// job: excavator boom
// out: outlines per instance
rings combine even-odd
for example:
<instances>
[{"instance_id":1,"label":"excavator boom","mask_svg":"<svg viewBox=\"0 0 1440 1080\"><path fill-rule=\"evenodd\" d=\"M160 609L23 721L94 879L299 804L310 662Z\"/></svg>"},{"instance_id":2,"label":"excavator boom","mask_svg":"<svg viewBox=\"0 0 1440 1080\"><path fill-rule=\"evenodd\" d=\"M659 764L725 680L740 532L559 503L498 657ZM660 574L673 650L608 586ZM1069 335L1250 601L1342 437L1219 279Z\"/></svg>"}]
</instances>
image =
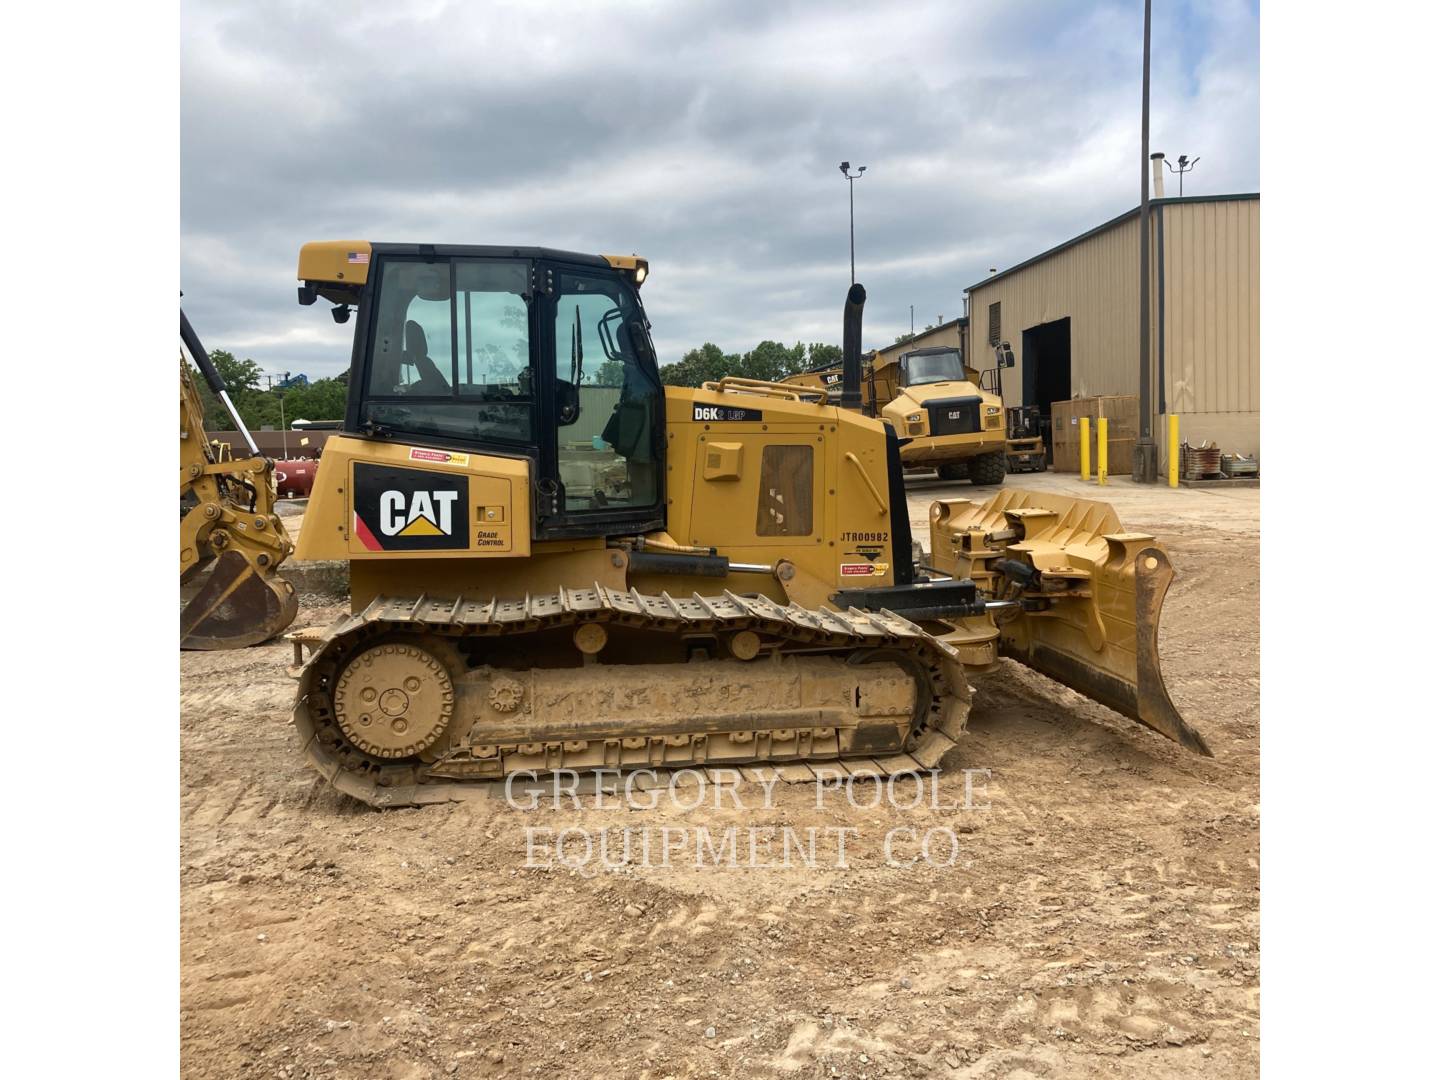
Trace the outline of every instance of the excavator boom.
<instances>
[{"instance_id":1,"label":"excavator boom","mask_svg":"<svg viewBox=\"0 0 1440 1080\"><path fill-rule=\"evenodd\" d=\"M260 454L229 398L228 390L182 311L181 342L250 445L251 457L227 461L207 443L203 404L183 351L180 363L180 576L182 589L181 648L201 650L238 648L263 642L287 628L298 613L298 598L292 585L275 573L294 548L286 529L274 511L273 463Z\"/></svg>"}]
</instances>

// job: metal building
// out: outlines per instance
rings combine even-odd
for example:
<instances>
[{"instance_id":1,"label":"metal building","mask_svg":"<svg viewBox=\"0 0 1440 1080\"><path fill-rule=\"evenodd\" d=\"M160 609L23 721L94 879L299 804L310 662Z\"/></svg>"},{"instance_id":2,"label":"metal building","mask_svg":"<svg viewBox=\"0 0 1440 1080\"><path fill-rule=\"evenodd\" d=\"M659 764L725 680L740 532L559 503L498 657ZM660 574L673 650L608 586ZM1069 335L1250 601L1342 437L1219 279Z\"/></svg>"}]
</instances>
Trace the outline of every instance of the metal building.
<instances>
[{"instance_id":1,"label":"metal building","mask_svg":"<svg viewBox=\"0 0 1440 1080\"><path fill-rule=\"evenodd\" d=\"M963 361L969 363L970 354L967 340L967 319L962 317L941 323L929 329L919 331L906 341L875 350L876 360L882 362L921 348L952 347L961 351ZM987 348L981 356L987 365L991 364L990 352Z\"/></svg>"},{"instance_id":2,"label":"metal building","mask_svg":"<svg viewBox=\"0 0 1440 1080\"><path fill-rule=\"evenodd\" d=\"M1157 198L1151 201L1151 357L1155 438L1165 462L1164 413L1178 414L1182 441L1216 441L1226 453L1259 454L1259 194ZM970 364L991 368L994 345L1009 342L1017 361L1001 374L1006 405L1037 405L1046 416L1053 401L1086 396L1138 394L1139 385L1139 208L968 287Z\"/></svg>"}]
</instances>

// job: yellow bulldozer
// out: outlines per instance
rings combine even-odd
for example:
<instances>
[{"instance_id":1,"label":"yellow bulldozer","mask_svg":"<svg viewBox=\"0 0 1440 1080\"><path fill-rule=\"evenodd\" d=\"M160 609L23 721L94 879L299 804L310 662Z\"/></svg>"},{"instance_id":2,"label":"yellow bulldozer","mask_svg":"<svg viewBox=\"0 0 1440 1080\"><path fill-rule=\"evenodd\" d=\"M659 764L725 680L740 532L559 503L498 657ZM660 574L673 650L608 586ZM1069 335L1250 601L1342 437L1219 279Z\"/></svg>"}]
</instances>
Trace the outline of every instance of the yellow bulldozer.
<instances>
[{"instance_id":1,"label":"yellow bulldozer","mask_svg":"<svg viewBox=\"0 0 1440 1080\"><path fill-rule=\"evenodd\" d=\"M294 547L275 509L273 462L263 457L230 398L227 386L182 310L180 376L180 577L183 605L180 621L181 648L200 650L240 648L270 639L291 625L299 608L294 586L275 573ZM234 460L225 444L207 442L204 409L190 364L194 363L248 445L252 456Z\"/></svg>"},{"instance_id":2,"label":"yellow bulldozer","mask_svg":"<svg viewBox=\"0 0 1440 1080\"><path fill-rule=\"evenodd\" d=\"M867 415L882 418L899 435L901 462L906 469L935 469L943 480L969 479L975 486L1001 485L1007 473L1007 436L1002 398L981 386L980 373L965 364L959 349L949 346L914 349L890 358L872 354L862 360L858 408ZM831 365L790 376L783 383L825 391L831 399L843 392L843 368Z\"/></svg>"},{"instance_id":3,"label":"yellow bulldozer","mask_svg":"<svg viewBox=\"0 0 1440 1080\"><path fill-rule=\"evenodd\" d=\"M546 249L343 241L305 244L299 256L300 303L328 302L337 321L355 320L344 430L325 444L296 558L349 561L353 611L322 632L292 634L300 667L294 720L306 760L337 789L379 807L450 800L514 774L546 771L748 765L781 768L820 761L890 770L931 767L960 739L970 705L969 677L1011 656L1202 754L1206 743L1174 710L1161 678L1156 629L1172 566L1153 536L1126 532L1105 504L1008 490L983 503L951 498L930 507L930 555L916 559L897 436L889 426L804 387L729 378L694 389L662 386L640 294L648 262ZM858 394L863 286L845 299L843 401Z\"/></svg>"}]
</instances>

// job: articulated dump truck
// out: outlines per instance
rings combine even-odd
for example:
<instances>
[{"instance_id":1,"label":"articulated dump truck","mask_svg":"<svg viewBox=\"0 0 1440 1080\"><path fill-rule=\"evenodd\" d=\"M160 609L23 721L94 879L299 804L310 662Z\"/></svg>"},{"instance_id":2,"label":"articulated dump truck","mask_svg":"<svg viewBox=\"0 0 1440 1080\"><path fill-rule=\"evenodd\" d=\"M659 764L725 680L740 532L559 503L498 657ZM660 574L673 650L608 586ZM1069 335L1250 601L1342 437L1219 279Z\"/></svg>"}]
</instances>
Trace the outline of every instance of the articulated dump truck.
<instances>
[{"instance_id":1,"label":"articulated dump truck","mask_svg":"<svg viewBox=\"0 0 1440 1080\"><path fill-rule=\"evenodd\" d=\"M863 359L859 381L859 409L867 415L881 418L899 435L901 463L905 469L935 469L943 480L969 479L975 486L1001 485L1007 473L1007 435L1002 398L981 388L979 372L965 365L958 348L944 346L916 349L886 359L874 354ZM843 368L831 365L790 376L784 384L822 391L833 399L842 390Z\"/></svg>"},{"instance_id":2,"label":"articulated dump truck","mask_svg":"<svg viewBox=\"0 0 1440 1080\"><path fill-rule=\"evenodd\" d=\"M1179 716L1165 692L1155 637L1172 566L1153 536L1128 533L1104 504L1010 490L984 503L952 498L931 506L929 560L916 560L896 434L883 422L794 386L729 378L694 389L662 386L640 296L646 261L526 248L343 242L307 243L299 256L300 303L330 302L337 321L355 320L346 423L323 453L295 557L350 562L352 613L325 630L294 633L299 684L294 716L305 759L339 790L378 807L455 800L519 772L848 763L891 771L932 766L961 738L970 705L969 679L1012 657L1203 754L1206 744ZM863 287L852 287L845 308L845 389L858 391Z\"/></svg>"}]
</instances>

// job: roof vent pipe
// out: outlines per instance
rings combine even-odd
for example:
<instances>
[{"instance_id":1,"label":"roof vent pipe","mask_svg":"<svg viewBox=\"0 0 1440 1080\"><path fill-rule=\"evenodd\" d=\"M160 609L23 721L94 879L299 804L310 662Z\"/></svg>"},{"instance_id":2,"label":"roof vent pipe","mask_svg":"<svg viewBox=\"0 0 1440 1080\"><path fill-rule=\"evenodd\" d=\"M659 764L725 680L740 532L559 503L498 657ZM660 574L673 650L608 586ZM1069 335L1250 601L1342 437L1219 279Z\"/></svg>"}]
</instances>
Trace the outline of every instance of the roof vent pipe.
<instances>
[{"instance_id":1,"label":"roof vent pipe","mask_svg":"<svg viewBox=\"0 0 1440 1080\"><path fill-rule=\"evenodd\" d=\"M862 284L856 283L849 288L843 316L842 373L842 391L838 403L840 407L859 410L861 406L860 386L861 376L861 339L863 308L866 300L866 292Z\"/></svg>"},{"instance_id":2,"label":"roof vent pipe","mask_svg":"<svg viewBox=\"0 0 1440 1080\"><path fill-rule=\"evenodd\" d=\"M1164 156L1163 152L1156 151L1150 155L1153 173L1153 198L1160 199L1165 198L1163 179L1163 170Z\"/></svg>"}]
</instances>

